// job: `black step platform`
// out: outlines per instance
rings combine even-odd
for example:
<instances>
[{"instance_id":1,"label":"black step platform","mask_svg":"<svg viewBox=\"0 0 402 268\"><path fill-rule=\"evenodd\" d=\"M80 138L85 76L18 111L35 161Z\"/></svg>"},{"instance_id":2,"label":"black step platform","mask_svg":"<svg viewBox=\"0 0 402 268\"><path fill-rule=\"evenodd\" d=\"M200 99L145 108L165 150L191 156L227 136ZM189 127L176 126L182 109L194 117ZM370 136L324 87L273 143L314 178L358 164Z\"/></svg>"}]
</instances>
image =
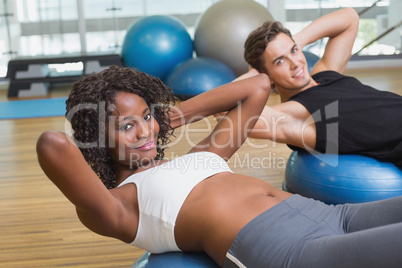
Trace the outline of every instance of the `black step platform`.
<instances>
[{"instance_id":1,"label":"black step platform","mask_svg":"<svg viewBox=\"0 0 402 268\"><path fill-rule=\"evenodd\" d=\"M34 97L47 95L50 83L72 83L80 79L82 76L101 71L111 65L123 66L122 60L119 54L88 54L84 55L78 54L69 55L41 57L17 58L9 61L8 66L7 77L10 81L9 84L8 97L11 98ZM49 68L49 64L79 63L82 62L83 66L83 71L73 71L57 73L57 74L51 72Z\"/></svg>"}]
</instances>

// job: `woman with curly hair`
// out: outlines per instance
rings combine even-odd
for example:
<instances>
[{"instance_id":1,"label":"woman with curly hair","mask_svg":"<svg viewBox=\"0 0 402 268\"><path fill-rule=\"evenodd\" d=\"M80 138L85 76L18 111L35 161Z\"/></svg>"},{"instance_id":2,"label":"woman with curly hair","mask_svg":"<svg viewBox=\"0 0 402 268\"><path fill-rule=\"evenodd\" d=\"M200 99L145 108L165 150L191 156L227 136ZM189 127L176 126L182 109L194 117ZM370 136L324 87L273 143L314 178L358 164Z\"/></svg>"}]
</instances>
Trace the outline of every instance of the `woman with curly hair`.
<instances>
[{"instance_id":1,"label":"woman with curly hair","mask_svg":"<svg viewBox=\"0 0 402 268\"><path fill-rule=\"evenodd\" d=\"M158 79L149 76L141 72L134 72L127 68L120 68L116 66L111 66L109 70L95 75L86 77L82 82L74 83L72 92L66 102L67 108L67 112L66 117L71 123L74 133L73 138L81 143L90 143L102 141L104 146L90 146L87 149L84 145L79 147L86 160L108 188L113 188L115 185L115 173L110 156L107 149L105 128L107 119L112 115L116 94L119 92L125 92L138 95L144 99L149 107L154 107L152 115L159 125L160 129L158 143L156 147L158 154L157 158L161 160L164 156L163 146L158 146L167 144L172 130L169 124L166 116L169 109L169 104L175 104L175 98L168 88ZM100 104L107 109L100 114ZM105 117L103 121L99 121L99 116ZM85 108L89 103L90 107ZM93 105L96 105L95 110Z\"/></svg>"},{"instance_id":2,"label":"woman with curly hair","mask_svg":"<svg viewBox=\"0 0 402 268\"><path fill-rule=\"evenodd\" d=\"M122 67L113 66L103 71L89 76L75 83L67 102L67 117L71 122L74 133L71 138L64 133L47 131L40 136L37 145L39 163L48 177L76 207L77 214L81 222L91 230L101 235L112 237L154 253L173 251L206 252L220 267L399 267L402 263L402 213L402 197L366 204L329 206L317 201L282 191L259 179L232 173L226 162L246 140L266 103L270 92L270 82L266 74L258 74L218 87L170 108L174 101L173 93L158 79L141 72ZM210 115L227 111L209 135L202 140L186 154L169 161L163 159L163 150L173 129ZM378 212L382 214L373 219Z\"/></svg>"}]
</instances>

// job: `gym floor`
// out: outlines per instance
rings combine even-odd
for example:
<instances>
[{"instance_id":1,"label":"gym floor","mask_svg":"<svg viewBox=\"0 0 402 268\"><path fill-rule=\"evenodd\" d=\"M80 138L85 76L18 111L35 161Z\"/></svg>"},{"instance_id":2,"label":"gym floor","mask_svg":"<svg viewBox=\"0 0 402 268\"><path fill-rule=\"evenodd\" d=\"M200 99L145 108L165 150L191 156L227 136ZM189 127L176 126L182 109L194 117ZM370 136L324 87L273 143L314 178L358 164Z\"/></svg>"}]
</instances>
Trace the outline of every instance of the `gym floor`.
<instances>
[{"instance_id":1,"label":"gym floor","mask_svg":"<svg viewBox=\"0 0 402 268\"><path fill-rule=\"evenodd\" d=\"M134 262L144 251L111 238L102 237L86 229L79 221L71 204L61 193L46 177L38 165L35 149L35 144L38 137L44 130L59 130L64 131L64 117L41 118L8 120L0 120L0 235L1 239L0 250L0 259L4 267L66 267L130 267ZM235 172L257 177L270 183L275 187L280 188L284 177L286 162L292 150L285 145L263 140L254 140L250 139L229 162ZM402 96L402 67L394 68L369 69L361 70L347 70L345 74L355 76L363 82L381 90L394 92ZM180 138L174 148L166 150L166 157L170 159L183 154L191 147L189 143L196 142L202 138L207 127L216 123L212 117L191 125L191 134ZM69 87L61 87L50 90L49 97L67 96L69 92ZM279 103L279 97L277 93L272 93L268 102L269 106ZM0 90L0 101L7 101L7 90ZM196 129L204 130L204 133L197 133Z\"/></svg>"}]
</instances>

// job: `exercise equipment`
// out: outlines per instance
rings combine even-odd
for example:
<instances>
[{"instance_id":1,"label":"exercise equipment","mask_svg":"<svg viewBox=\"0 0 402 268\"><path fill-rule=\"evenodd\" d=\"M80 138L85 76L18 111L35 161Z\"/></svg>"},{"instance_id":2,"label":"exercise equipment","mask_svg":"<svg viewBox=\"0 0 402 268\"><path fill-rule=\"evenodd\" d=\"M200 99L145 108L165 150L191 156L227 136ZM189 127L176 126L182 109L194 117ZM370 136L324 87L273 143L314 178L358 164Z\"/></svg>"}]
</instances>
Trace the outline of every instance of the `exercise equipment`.
<instances>
[{"instance_id":1,"label":"exercise equipment","mask_svg":"<svg viewBox=\"0 0 402 268\"><path fill-rule=\"evenodd\" d=\"M87 75L93 72L98 72L112 65L122 66L123 64L119 54L105 54L96 53L84 55L82 54L74 54L43 57L21 57L8 61L7 77L10 81L8 91L8 98L20 97L18 98L30 97L47 96L50 84L61 83L72 83L80 79L83 75ZM57 65L70 64L72 63L82 63L83 69L79 71L69 71L57 73L52 73L48 65Z\"/></svg>"},{"instance_id":2,"label":"exercise equipment","mask_svg":"<svg viewBox=\"0 0 402 268\"><path fill-rule=\"evenodd\" d=\"M198 57L208 57L216 59L222 62L232 69L235 73L238 76L248 71L248 65L244 59L244 43L250 32L262 25L262 23L268 20L273 20L273 18L267 9L260 4L252 0L222 0L217 2L207 9L197 20L195 25L194 42L194 49Z\"/></svg>"},{"instance_id":3,"label":"exercise equipment","mask_svg":"<svg viewBox=\"0 0 402 268\"><path fill-rule=\"evenodd\" d=\"M226 83L230 82L236 78L236 76L230 68L218 60L200 57L201 58L192 58L178 65L167 75L166 82L167 86L171 88L177 97L181 99L186 99L194 96Z\"/></svg>"},{"instance_id":4,"label":"exercise equipment","mask_svg":"<svg viewBox=\"0 0 402 268\"><path fill-rule=\"evenodd\" d=\"M160 254L153 254L146 252L133 264L131 268L160 268L164 267L185 268L217 268L218 266L209 256L204 253L188 252L190 253L176 252L171 252Z\"/></svg>"},{"instance_id":5,"label":"exercise equipment","mask_svg":"<svg viewBox=\"0 0 402 268\"><path fill-rule=\"evenodd\" d=\"M38 99L26 100L4 101L0 102L0 119L13 119L32 118L45 117L64 116L66 112L66 106L65 102L67 98L63 97L64 98L54 98Z\"/></svg>"},{"instance_id":6,"label":"exercise equipment","mask_svg":"<svg viewBox=\"0 0 402 268\"><path fill-rule=\"evenodd\" d=\"M123 41L121 55L126 66L136 68L144 72L157 77L163 79L168 72L176 65L192 57L193 51L193 45L192 40L183 23L179 20L171 16L158 15L141 18L129 26Z\"/></svg>"},{"instance_id":7,"label":"exercise equipment","mask_svg":"<svg viewBox=\"0 0 402 268\"><path fill-rule=\"evenodd\" d=\"M307 62L308 68L309 73L311 73L311 71L314 66L320 59L320 57L313 53L308 51L303 51L303 53L305 57Z\"/></svg>"},{"instance_id":8,"label":"exercise equipment","mask_svg":"<svg viewBox=\"0 0 402 268\"><path fill-rule=\"evenodd\" d=\"M391 163L383 162L378 161L372 158L358 155L344 155L326 154L314 155L307 152L298 151L294 151L289 158L285 174L285 180L283 184L283 190L320 200L328 204L359 203L385 199L402 195L402 170Z\"/></svg>"}]
</instances>

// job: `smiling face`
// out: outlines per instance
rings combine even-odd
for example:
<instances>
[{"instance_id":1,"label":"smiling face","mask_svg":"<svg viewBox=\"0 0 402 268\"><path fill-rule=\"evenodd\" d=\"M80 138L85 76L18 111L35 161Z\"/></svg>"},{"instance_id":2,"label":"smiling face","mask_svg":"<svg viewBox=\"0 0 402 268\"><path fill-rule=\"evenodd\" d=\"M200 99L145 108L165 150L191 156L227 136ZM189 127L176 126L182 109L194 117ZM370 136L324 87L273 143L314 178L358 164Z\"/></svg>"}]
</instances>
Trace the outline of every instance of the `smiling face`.
<instances>
[{"instance_id":1,"label":"smiling face","mask_svg":"<svg viewBox=\"0 0 402 268\"><path fill-rule=\"evenodd\" d=\"M147 164L157 156L157 144L159 129L159 125L152 115L152 111L143 98L135 94L124 92L120 92L116 95L115 102L116 109L113 113L113 117L109 118L109 123L107 127L108 145L109 152L117 168L126 168L133 169Z\"/></svg>"},{"instance_id":2,"label":"smiling face","mask_svg":"<svg viewBox=\"0 0 402 268\"><path fill-rule=\"evenodd\" d=\"M288 96L292 96L306 88L311 87L312 79L308 72L307 62L303 53L289 36L283 33L279 33L267 46L263 55L266 68L271 81L281 94Z\"/></svg>"}]
</instances>

